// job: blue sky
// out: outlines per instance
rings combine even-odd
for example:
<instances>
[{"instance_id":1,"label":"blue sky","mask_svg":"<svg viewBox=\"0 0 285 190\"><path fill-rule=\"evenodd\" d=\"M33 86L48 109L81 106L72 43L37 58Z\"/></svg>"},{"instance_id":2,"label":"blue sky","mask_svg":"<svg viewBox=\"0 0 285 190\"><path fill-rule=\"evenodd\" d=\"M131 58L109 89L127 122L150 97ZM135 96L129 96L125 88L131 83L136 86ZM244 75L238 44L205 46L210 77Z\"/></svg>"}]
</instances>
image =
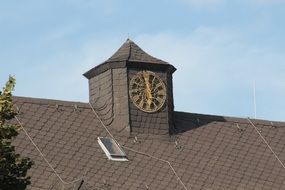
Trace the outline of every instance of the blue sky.
<instances>
[{"instance_id":1,"label":"blue sky","mask_svg":"<svg viewBox=\"0 0 285 190\"><path fill-rule=\"evenodd\" d=\"M18 79L14 95L21 96L88 102L88 82L81 74L110 57L121 45L129 37L147 52L174 65L177 69L174 76L175 109L181 111L241 117L254 117L253 94L253 81L256 80L256 98L257 118L276 120L285 120L285 24L285 0L279 0L163 0L159 1L93 0L24 0L0 0L0 83L2 87L10 74Z\"/></svg>"}]
</instances>

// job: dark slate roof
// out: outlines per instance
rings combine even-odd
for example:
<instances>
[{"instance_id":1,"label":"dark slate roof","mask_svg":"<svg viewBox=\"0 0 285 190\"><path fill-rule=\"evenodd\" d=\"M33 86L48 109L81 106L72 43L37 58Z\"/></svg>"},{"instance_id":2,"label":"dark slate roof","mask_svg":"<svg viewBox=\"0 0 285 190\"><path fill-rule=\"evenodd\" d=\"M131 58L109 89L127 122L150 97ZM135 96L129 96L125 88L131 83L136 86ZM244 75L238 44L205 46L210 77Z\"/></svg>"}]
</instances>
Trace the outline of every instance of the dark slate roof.
<instances>
[{"instance_id":1,"label":"dark slate roof","mask_svg":"<svg viewBox=\"0 0 285 190\"><path fill-rule=\"evenodd\" d=\"M137 136L137 138L126 136L111 130L111 132L127 154L129 161L125 162L109 161L97 142L97 136L110 136L92 110L88 103L71 102L29 98L15 97L14 100L19 112L18 118L23 125L27 133L22 130L14 142L19 152L32 158L36 163L29 172L32 178L32 183L28 189L39 190L62 189L63 185L67 189L118 189L130 190L141 189L172 190L249 190L253 189L272 190L285 189L285 171L280 162L285 163L285 123L256 120L251 120L257 129L246 119L224 117L178 112L174 112L174 120L177 131L175 135L168 138L161 138L150 135L146 137ZM36 145L38 149L32 144L31 139Z\"/></svg>"},{"instance_id":2,"label":"dark slate roof","mask_svg":"<svg viewBox=\"0 0 285 190\"><path fill-rule=\"evenodd\" d=\"M176 68L170 64L166 62L156 58L148 54L144 51L136 44L132 41L132 40L128 39L127 40L109 59L93 68L85 73L84 76L89 79L95 75L96 75L105 71L111 68L132 67L132 66L137 67L140 65L146 67L148 67L144 65L152 64L152 68L156 67L161 69L162 68L169 69L170 72L175 72Z\"/></svg>"},{"instance_id":3,"label":"dark slate roof","mask_svg":"<svg viewBox=\"0 0 285 190\"><path fill-rule=\"evenodd\" d=\"M120 61L139 62L144 62L156 64L168 64L167 62L163 61L152 56L143 51L139 46L129 39L127 39L127 40L110 58L105 62L116 62Z\"/></svg>"}]
</instances>

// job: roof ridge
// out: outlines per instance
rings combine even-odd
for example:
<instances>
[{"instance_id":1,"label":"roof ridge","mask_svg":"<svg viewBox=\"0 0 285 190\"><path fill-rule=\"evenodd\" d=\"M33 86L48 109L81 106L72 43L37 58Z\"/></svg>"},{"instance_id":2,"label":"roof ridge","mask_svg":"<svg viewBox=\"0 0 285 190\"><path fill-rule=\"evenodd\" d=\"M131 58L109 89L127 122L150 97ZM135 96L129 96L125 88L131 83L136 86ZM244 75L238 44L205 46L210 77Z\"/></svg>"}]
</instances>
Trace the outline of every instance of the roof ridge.
<instances>
[{"instance_id":1,"label":"roof ridge","mask_svg":"<svg viewBox=\"0 0 285 190\"><path fill-rule=\"evenodd\" d=\"M179 111L174 111L175 114L187 114L187 115L191 114L191 118L196 118L213 120L224 122L229 122L246 124L248 123L247 119L249 118L247 117L240 117L230 116L214 115L208 114L194 113ZM250 118L255 124L268 126L272 126L273 123L274 125L278 126L285 126L285 121L277 121L262 119L258 119Z\"/></svg>"},{"instance_id":2,"label":"roof ridge","mask_svg":"<svg viewBox=\"0 0 285 190\"><path fill-rule=\"evenodd\" d=\"M71 107L75 105L78 107L85 108L89 108L88 103L75 101L67 101L63 100L49 99L41 98L27 97L17 96L13 96L13 101L16 105L18 103L16 102L28 103L32 104L45 105L58 105L62 106Z\"/></svg>"},{"instance_id":3,"label":"roof ridge","mask_svg":"<svg viewBox=\"0 0 285 190\"><path fill-rule=\"evenodd\" d=\"M127 60L129 60L131 56L131 51L132 53L131 49L132 51L132 47L130 42L132 42L128 37L127 41L129 44L129 54Z\"/></svg>"}]
</instances>

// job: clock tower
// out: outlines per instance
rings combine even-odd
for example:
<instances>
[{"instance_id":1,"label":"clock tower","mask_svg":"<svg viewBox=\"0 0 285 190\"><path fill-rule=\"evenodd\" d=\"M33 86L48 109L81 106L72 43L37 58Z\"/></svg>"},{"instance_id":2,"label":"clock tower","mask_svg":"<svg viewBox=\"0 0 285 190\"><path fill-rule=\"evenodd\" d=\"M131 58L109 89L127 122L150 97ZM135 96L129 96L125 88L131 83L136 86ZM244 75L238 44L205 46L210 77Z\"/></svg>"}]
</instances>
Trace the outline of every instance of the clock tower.
<instances>
[{"instance_id":1,"label":"clock tower","mask_svg":"<svg viewBox=\"0 0 285 190\"><path fill-rule=\"evenodd\" d=\"M174 109L173 98L172 75L175 70L175 67L159 59L153 57L148 54L132 41L128 39L109 59L88 71L84 75L89 81L89 100L95 111L106 126L119 132L126 132L132 135L168 135L172 133L174 128L173 121L173 113Z\"/></svg>"}]
</instances>

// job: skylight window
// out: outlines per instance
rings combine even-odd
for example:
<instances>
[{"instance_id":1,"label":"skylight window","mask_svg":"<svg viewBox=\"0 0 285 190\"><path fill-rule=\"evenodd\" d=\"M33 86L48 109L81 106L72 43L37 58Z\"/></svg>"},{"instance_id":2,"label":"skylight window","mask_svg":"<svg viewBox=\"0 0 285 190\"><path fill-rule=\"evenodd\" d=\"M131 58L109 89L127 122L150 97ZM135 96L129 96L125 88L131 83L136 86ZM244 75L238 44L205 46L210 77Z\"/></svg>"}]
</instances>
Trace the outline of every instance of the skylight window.
<instances>
[{"instance_id":1,"label":"skylight window","mask_svg":"<svg viewBox=\"0 0 285 190\"><path fill-rule=\"evenodd\" d=\"M121 148L115 141L114 139L106 137L98 137L98 142L100 146L108 158L109 159L115 161L128 161L127 157L125 153Z\"/></svg>"}]
</instances>

